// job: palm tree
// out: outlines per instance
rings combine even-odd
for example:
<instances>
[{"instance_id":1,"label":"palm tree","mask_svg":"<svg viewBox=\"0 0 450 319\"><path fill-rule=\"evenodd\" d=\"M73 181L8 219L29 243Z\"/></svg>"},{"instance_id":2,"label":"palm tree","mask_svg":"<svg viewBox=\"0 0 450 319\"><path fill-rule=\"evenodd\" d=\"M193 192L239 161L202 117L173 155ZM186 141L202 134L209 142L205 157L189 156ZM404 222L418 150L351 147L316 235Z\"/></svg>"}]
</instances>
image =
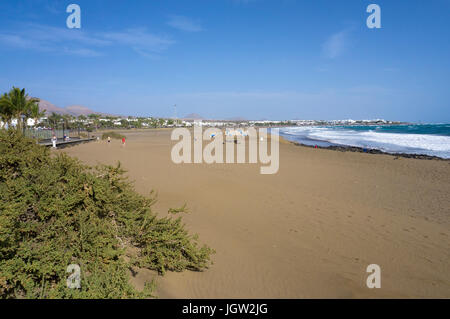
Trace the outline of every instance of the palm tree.
<instances>
[{"instance_id":1,"label":"palm tree","mask_svg":"<svg viewBox=\"0 0 450 319\"><path fill-rule=\"evenodd\" d=\"M13 118L13 113L11 104L9 103L9 99L7 93L4 93L0 98L0 118L4 125L8 125L9 126Z\"/></svg>"},{"instance_id":2,"label":"palm tree","mask_svg":"<svg viewBox=\"0 0 450 319\"><path fill-rule=\"evenodd\" d=\"M46 110L40 111L39 105L38 104L34 104L29 111L29 118L32 118L34 121L36 127L37 125L37 123L39 119L45 116L46 112Z\"/></svg>"},{"instance_id":3,"label":"palm tree","mask_svg":"<svg viewBox=\"0 0 450 319\"><path fill-rule=\"evenodd\" d=\"M39 99L29 97L25 92L25 89L21 89L14 87L9 92L4 94L0 99L0 112L3 120L10 126L12 119L17 119L17 128L21 130L22 126L21 120L22 118L25 120L29 117L32 108L34 108L38 105Z\"/></svg>"},{"instance_id":4,"label":"palm tree","mask_svg":"<svg viewBox=\"0 0 450 319\"><path fill-rule=\"evenodd\" d=\"M83 115L79 115L77 118L77 124L78 128L83 127L85 126L85 122L87 118L87 117Z\"/></svg>"},{"instance_id":5,"label":"palm tree","mask_svg":"<svg viewBox=\"0 0 450 319\"><path fill-rule=\"evenodd\" d=\"M61 121L62 117L62 116L53 112L52 112L50 116L48 116L48 121L50 125L53 129L56 129L59 122Z\"/></svg>"},{"instance_id":6,"label":"palm tree","mask_svg":"<svg viewBox=\"0 0 450 319\"><path fill-rule=\"evenodd\" d=\"M71 122L73 118L73 116L68 114L64 114L66 115L62 115L62 121L64 122L65 126L65 127L69 129L71 126Z\"/></svg>"},{"instance_id":7,"label":"palm tree","mask_svg":"<svg viewBox=\"0 0 450 319\"><path fill-rule=\"evenodd\" d=\"M98 129L100 121L99 122L100 116L101 115L93 113L88 115L88 118L93 121L94 124L96 129Z\"/></svg>"}]
</instances>

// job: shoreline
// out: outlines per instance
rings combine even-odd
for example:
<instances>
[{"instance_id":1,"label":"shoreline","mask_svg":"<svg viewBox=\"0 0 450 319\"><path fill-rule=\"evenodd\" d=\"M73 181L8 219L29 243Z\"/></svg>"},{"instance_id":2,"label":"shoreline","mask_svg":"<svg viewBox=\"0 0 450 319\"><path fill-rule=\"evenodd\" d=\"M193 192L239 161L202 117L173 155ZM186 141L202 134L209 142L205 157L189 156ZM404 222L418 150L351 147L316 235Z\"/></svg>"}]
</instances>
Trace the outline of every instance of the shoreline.
<instances>
[{"instance_id":1,"label":"shoreline","mask_svg":"<svg viewBox=\"0 0 450 319\"><path fill-rule=\"evenodd\" d=\"M392 153L383 151L376 149L366 149L361 147L333 145L329 146L322 146L316 145L318 146L304 144L299 142L292 141L281 136L279 137L297 146L311 148L315 148L335 151L346 152L354 152L370 154L389 155L398 158L400 157L404 158L408 158L424 160L434 160L450 162L450 158L445 158L423 154L405 153Z\"/></svg>"},{"instance_id":2,"label":"shoreline","mask_svg":"<svg viewBox=\"0 0 450 319\"><path fill-rule=\"evenodd\" d=\"M310 145L291 140L279 133L279 139L284 140L297 146L331 150L343 152L354 152L371 154L388 155L396 157L427 160L450 161L450 158L445 158L433 155L414 153L393 153L373 148L367 148L335 144L328 142L332 145L326 146L314 145ZM102 134L109 131L116 131L122 133L156 132L158 131L162 132L172 130L175 128L163 128L152 128L114 129L102 129L92 133L93 136L97 134ZM270 129L275 128L285 128L288 126L261 126L254 129L263 128L269 129L268 134L270 136ZM401 124L376 124L379 126L409 125L409 123L403 123ZM225 132L226 128L217 128L223 132ZM372 126L369 124L364 125L352 125L355 126ZM194 129L191 127L184 127L191 131ZM311 125L314 126L330 126L328 125ZM351 125L334 125L337 126L353 126ZM322 142L319 139L318 142Z\"/></svg>"}]
</instances>

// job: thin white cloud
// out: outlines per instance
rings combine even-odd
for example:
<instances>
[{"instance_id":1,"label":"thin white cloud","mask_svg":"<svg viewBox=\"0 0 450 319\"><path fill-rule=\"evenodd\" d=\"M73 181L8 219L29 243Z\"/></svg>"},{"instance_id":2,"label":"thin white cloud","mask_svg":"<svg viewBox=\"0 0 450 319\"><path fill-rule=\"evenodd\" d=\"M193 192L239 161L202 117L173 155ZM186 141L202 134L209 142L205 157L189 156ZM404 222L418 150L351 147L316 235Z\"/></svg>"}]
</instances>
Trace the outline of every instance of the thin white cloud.
<instances>
[{"instance_id":1,"label":"thin white cloud","mask_svg":"<svg viewBox=\"0 0 450 319\"><path fill-rule=\"evenodd\" d=\"M100 52L86 48L70 49L72 48L66 48L65 47L64 52L68 54L73 55L84 57L96 57L104 55Z\"/></svg>"},{"instance_id":2,"label":"thin white cloud","mask_svg":"<svg viewBox=\"0 0 450 319\"><path fill-rule=\"evenodd\" d=\"M201 26L198 22L194 21L191 19L183 16L175 15L171 15L166 23L170 26L179 30L190 32L198 32L203 30Z\"/></svg>"},{"instance_id":3,"label":"thin white cloud","mask_svg":"<svg viewBox=\"0 0 450 319\"><path fill-rule=\"evenodd\" d=\"M329 37L324 43L322 48L323 50L323 54L328 58L332 59L336 58L344 53L348 46L348 31L344 30L334 34Z\"/></svg>"},{"instance_id":4,"label":"thin white cloud","mask_svg":"<svg viewBox=\"0 0 450 319\"><path fill-rule=\"evenodd\" d=\"M136 28L134 29L128 29L124 31L117 32L99 33L98 36L103 39L105 39L114 43L127 46L138 49L142 51L155 52L160 52L166 49L175 42L167 38L161 37L147 32L146 28Z\"/></svg>"},{"instance_id":5,"label":"thin white cloud","mask_svg":"<svg viewBox=\"0 0 450 319\"><path fill-rule=\"evenodd\" d=\"M20 36L16 34L0 33L0 43L1 43L6 46L10 46L20 48L36 48L40 47L38 44L33 41L31 41L28 39Z\"/></svg>"},{"instance_id":6,"label":"thin white cloud","mask_svg":"<svg viewBox=\"0 0 450 319\"><path fill-rule=\"evenodd\" d=\"M161 56L157 54L151 53L149 52L136 47L131 48L138 54L143 57L153 60L161 60Z\"/></svg>"},{"instance_id":7,"label":"thin white cloud","mask_svg":"<svg viewBox=\"0 0 450 319\"><path fill-rule=\"evenodd\" d=\"M79 30L60 28L42 25L30 24L25 27L18 30L6 32L0 32L0 44L10 47L28 50L34 50L76 55L84 57L92 57L104 55L100 50L106 47L121 46L129 47L132 50L142 55L142 53L161 53L175 42L165 37L158 36L148 32L145 28L140 28L109 32L87 33L83 29Z\"/></svg>"},{"instance_id":8,"label":"thin white cloud","mask_svg":"<svg viewBox=\"0 0 450 319\"><path fill-rule=\"evenodd\" d=\"M97 47L110 44L110 42L105 40L89 36L84 32L80 30L71 30L64 28L58 28L49 26L33 24L28 24L22 29L13 31L0 33L0 43L6 46L16 48L27 50L34 50L50 52L56 52L87 57L98 56L102 54L91 48L86 48L86 46L93 46Z\"/></svg>"}]
</instances>

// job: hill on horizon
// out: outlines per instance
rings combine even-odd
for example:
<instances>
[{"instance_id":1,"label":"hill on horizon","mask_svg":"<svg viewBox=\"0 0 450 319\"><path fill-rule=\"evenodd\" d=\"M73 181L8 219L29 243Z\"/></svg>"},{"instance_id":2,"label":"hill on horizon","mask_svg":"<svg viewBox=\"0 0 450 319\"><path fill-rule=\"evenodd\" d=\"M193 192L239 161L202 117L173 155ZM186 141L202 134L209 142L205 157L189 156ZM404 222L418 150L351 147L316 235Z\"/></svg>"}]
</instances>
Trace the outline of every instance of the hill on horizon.
<instances>
[{"instance_id":1,"label":"hill on horizon","mask_svg":"<svg viewBox=\"0 0 450 319\"><path fill-rule=\"evenodd\" d=\"M66 115L70 115L77 116L82 115L97 114L101 114L81 105L73 105L65 107L59 107L55 105L48 101L42 99L38 99L40 100L39 105L40 110L46 110L46 114L48 115L52 113L53 112L57 114Z\"/></svg>"}]
</instances>

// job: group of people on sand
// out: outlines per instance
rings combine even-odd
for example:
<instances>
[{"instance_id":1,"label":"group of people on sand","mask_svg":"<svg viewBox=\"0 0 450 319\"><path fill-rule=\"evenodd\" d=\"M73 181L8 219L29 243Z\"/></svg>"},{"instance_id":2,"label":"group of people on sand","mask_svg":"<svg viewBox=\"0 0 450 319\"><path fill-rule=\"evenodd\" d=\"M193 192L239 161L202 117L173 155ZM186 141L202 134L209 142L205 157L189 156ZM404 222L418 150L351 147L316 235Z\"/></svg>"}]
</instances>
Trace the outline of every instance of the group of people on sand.
<instances>
[{"instance_id":1,"label":"group of people on sand","mask_svg":"<svg viewBox=\"0 0 450 319\"><path fill-rule=\"evenodd\" d=\"M53 131L52 139L51 137L52 147L55 148L57 147L57 143L58 139L55 133ZM70 141L70 137L65 134L64 133L63 140L64 141Z\"/></svg>"},{"instance_id":2,"label":"group of people on sand","mask_svg":"<svg viewBox=\"0 0 450 319\"><path fill-rule=\"evenodd\" d=\"M122 139L122 146L125 146L126 140L124 136ZM107 141L108 144L111 143L111 137L108 136Z\"/></svg>"},{"instance_id":3,"label":"group of people on sand","mask_svg":"<svg viewBox=\"0 0 450 319\"><path fill-rule=\"evenodd\" d=\"M58 139L54 133L51 139L52 144L53 148L57 148L57 143ZM65 135L64 134L63 141L67 141L70 140L70 137L68 137ZM126 143L126 140L124 136L121 141L123 147ZM107 143L110 144L111 142L111 138L109 135L107 138ZM99 140L98 136L97 139L98 140Z\"/></svg>"}]
</instances>

